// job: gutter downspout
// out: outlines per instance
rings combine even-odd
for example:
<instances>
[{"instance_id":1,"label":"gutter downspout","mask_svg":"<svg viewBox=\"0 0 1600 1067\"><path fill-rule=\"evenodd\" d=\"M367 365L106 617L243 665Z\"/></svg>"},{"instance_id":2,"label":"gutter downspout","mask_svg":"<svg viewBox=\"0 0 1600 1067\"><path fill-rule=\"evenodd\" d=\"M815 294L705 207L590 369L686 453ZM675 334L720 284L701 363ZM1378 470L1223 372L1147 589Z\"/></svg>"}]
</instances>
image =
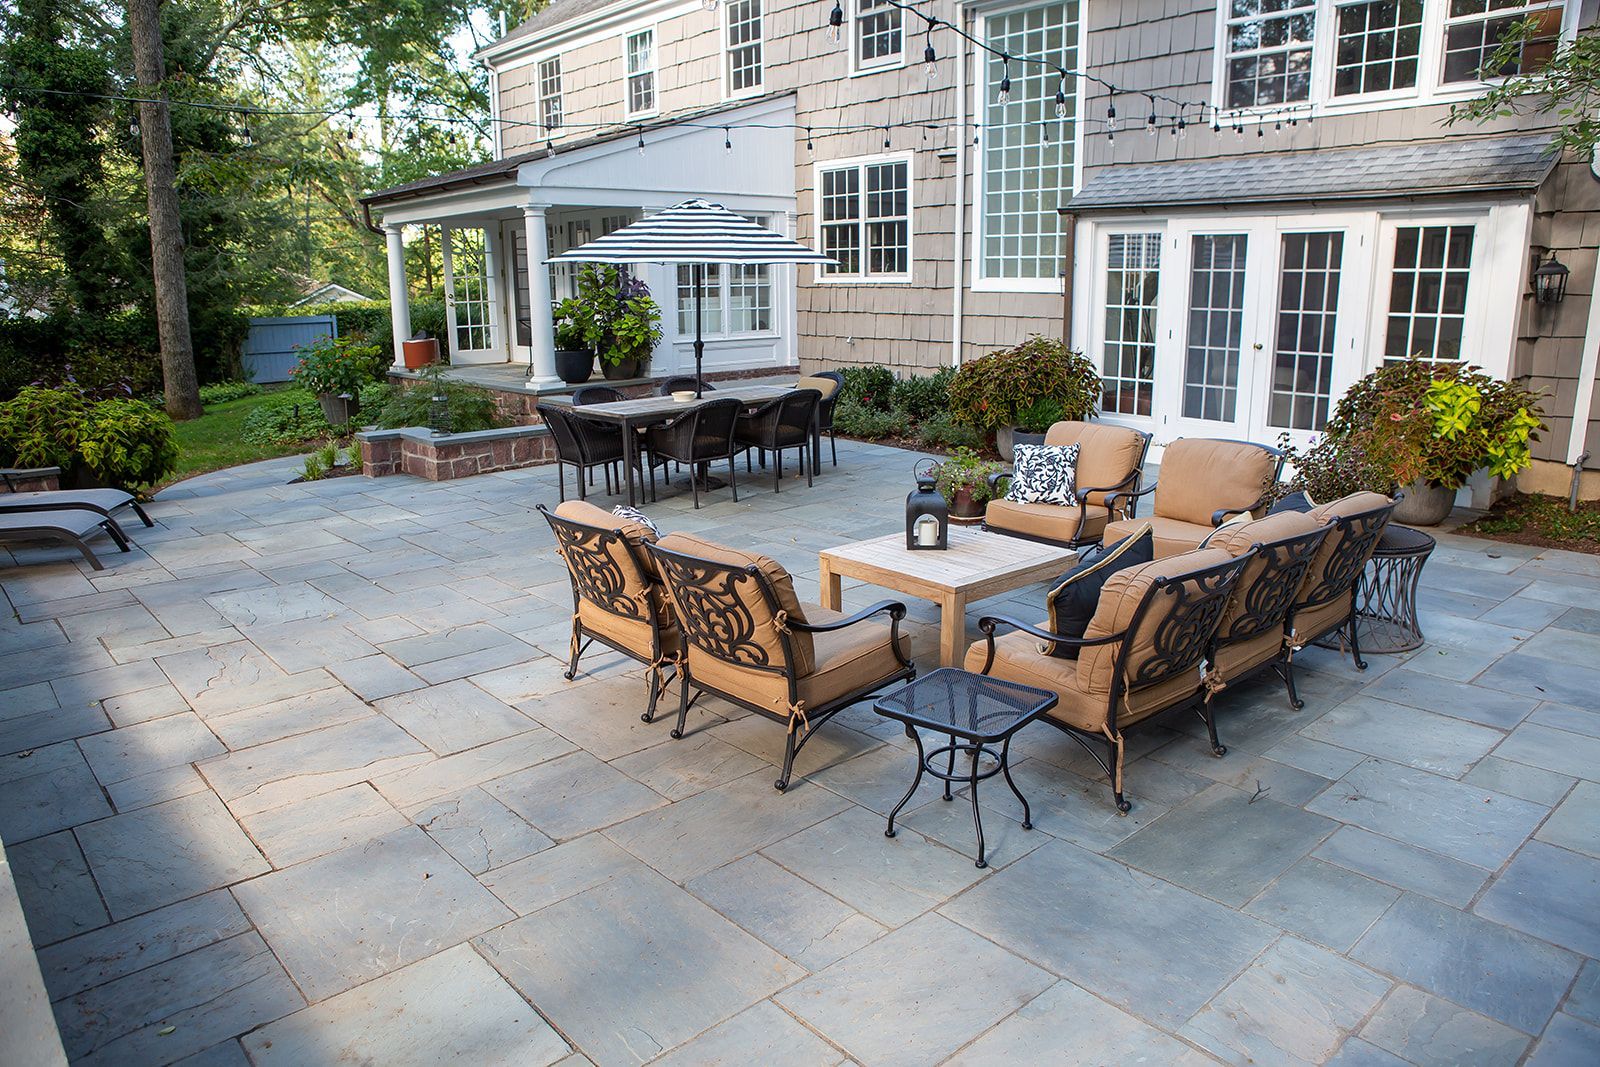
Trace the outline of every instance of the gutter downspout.
<instances>
[{"instance_id":1,"label":"gutter downspout","mask_svg":"<svg viewBox=\"0 0 1600 1067\"><path fill-rule=\"evenodd\" d=\"M1597 274L1591 297L1583 350L1573 408L1567 462L1573 469L1573 484L1572 495L1575 500L1583 463L1590 457L1586 445L1593 396L1596 386L1597 366L1600 362L1600 274ZM1596 252L1596 271L1600 273L1600 251Z\"/></svg>"},{"instance_id":2,"label":"gutter downspout","mask_svg":"<svg viewBox=\"0 0 1600 1067\"><path fill-rule=\"evenodd\" d=\"M956 51L956 168L954 204L953 249L952 343L951 366L959 367L962 361L965 265L965 193L968 140L965 132L967 123L966 76L967 48L963 47ZM957 4L956 24L965 28L966 14L963 5Z\"/></svg>"},{"instance_id":3,"label":"gutter downspout","mask_svg":"<svg viewBox=\"0 0 1600 1067\"><path fill-rule=\"evenodd\" d=\"M1062 341L1064 346L1070 348L1072 344L1073 308L1075 277L1076 231L1078 220L1076 213L1061 210L1062 284Z\"/></svg>"}]
</instances>

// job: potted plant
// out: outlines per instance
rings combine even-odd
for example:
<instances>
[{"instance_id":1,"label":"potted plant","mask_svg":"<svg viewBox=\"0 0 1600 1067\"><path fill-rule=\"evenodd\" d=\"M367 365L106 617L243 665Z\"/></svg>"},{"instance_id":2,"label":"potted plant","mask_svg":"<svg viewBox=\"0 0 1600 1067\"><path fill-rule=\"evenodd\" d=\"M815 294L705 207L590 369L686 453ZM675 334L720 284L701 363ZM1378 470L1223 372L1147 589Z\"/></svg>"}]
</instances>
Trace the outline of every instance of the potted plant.
<instances>
[{"instance_id":1,"label":"potted plant","mask_svg":"<svg viewBox=\"0 0 1600 1067\"><path fill-rule=\"evenodd\" d=\"M296 383L316 395L331 426L344 426L358 412L360 388L376 378L381 358L381 350L358 336L338 337L329 335L300 346L301 360L291 373Z\"/></svg>"},{"instance_id":2,"label":"potted plant","mask_svg":"<svg viewBox=\"0 0 1600 1067\"><path fill-rule=\"evenodd\" d=\"M663 335L660 310L644 282L613 267L592 265L583 268L577 279L578 296L563 302L564 315L572 318L586 346L598 353L604 377L612 380L638 377L645 362Z\"/></svg>"},{"instance_id":3,"label":"potted plant","mask_svg":"<svg viewBox=\"0 0 1600 1067\"><path fill-rule=\"evenodd\" d=\"M594 351L586 344L584 327L580 319L582 312L575 299L570 297L560 302L555 311L554 334L554 354L556 373L565 383L575 385L587 382L591 377L595 360Z\"/></svg>"},{"instance_id":4,"label":"potted plant","mask_svg":"<svg viewBox=\"0 0 1600 1067\"><path fill-rule=\"evenodd\" d=\"M1034 335L1013 348L993 353L962 365L949 385L950 411L955 422L995 435L998 452L1010 460L1016 428L1027 418L1032 431L1041 432L1049 427L1040 420L1086 420L1094 411L1101 393L1101 380L1092 363L1080 353L1067 348L1061 340ZM1039 405L1047 400L1055 406L1047 410Z\"/></svg>"},{"instance_id":5,"label":"potted plant","mask_svg":"<svg viewBox=\"0 0 1600 1067\"><path fill-rule=\"evenodd\" d=\"M1329 502L1357 492L1370 491L1392 496L1396 489L1393 466L1375 446L1370 433L1357 433L1346 437L1316 436L1304 450L1294 444L1287 432L1280 436L1279 447L1284 452L1287 466L1293 469L1293 476L1276 487L1279 498L1301 493L1310 505Z\"/></svg>"},{"instance_id":6,"label":"potted plant","mask_svg":"<svg viewBox=\"0 0 1600 1067\"><path fill-rule=\"evenodd\" d=\"M1014 457L1015 446L1019 444L1043 444L1049 428L1056 423L1068 418L1064 404L1052 397L1041 397L1019 412L1015 426L1010 428L1009 441L1006 453Z\"/></svg>"},{"instance_id":7,"label":"potted plant","mask_svg":"<svg viewBox=\"0 0 1600 1067\"><path fill-rule=\"evenodd\" d=\"M989 485L989 477L1004 470L1001 463L985 460L970 448L956 447L948 458L934 465L935 486L941 492L950 508L951 519L980 519L992 495Z\"/></svg>"},{"instance_id":8,"label":"potted plant","mask_svg":"<svg viewBox=\"0 0 1600 1067\"><path fill-rule=\"evenodd\" d=\"M1326 429L1328 436L1347 443L1354 442L1387 466L1393 483L1406 491L1394 519L1409 525L1435 525L1448 516L1457 491L1480 469L1497 478L1509 478L1531 465L1531 444L1543 428L1538 397L1520 383L1495 379L1472 366L1413 358L1388 364L1357 382L1342 398Z\"/></svg>"}]
</instances>

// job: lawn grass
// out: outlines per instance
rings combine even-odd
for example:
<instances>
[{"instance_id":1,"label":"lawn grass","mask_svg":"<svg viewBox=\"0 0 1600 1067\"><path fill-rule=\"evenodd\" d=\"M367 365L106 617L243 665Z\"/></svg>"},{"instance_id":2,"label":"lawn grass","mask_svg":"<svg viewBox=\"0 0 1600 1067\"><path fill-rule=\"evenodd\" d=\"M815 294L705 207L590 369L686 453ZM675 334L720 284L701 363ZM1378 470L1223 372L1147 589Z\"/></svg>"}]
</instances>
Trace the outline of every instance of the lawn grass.
<instances>
[{"instance_id":1,"label":"lawn grass","mask_svg":"<svg viewBox=\"0 0 1600 1067\"><path fill-rule=\"evenodd\" d=\"M1558 497L1530 494L1519 494L1496 504L1488 513L1458 531L1472 536L1545 547L1555 547L1590 553L1600 553L1600 502L1581 502L1576 513L1570 511L1566 500Z\"/></svg>"},{"instance_id":2,"label":"lawn grass","mask_svg":"<svg viewBox=\"0 0 1600 1067\"><path fill-rule=\"evenodd\" d=\"M198 474L262 460L309 451L314 446L307 444L259 445L243 440L241 432L245 417L272 396L271 391L258 395L209 406L202 417L176 424L176 433L179 452L178 467L164 485Z\"/></svg>"}]
</instances>

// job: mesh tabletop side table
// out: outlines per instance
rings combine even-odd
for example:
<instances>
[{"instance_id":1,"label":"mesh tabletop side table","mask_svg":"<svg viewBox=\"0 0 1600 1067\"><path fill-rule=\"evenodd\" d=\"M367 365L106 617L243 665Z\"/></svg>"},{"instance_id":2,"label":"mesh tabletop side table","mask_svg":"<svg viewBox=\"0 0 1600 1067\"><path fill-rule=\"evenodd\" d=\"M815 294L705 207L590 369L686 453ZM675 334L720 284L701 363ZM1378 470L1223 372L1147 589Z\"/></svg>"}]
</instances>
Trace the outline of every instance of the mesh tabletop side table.
<instances>
[{"instance_id":1,"label":"mesh tabletop side table","mask_svg":"<svg viewBox=\"0 0 1600 1067\"><path fill-rule=\"evenodd\" d=\"M918 764L912 786L888 816L886 836L895 837L895 818L919 788L924 772L944 781L944 801L952 800L950 783L958 781L969 783L977 841L977 868L986 868L984 837L977 792L977 782L1001 773L1024 808L1023 829L1032 829L1030 807L1009 772L1009 746L1013 734L1057 704L1058 696L1048 691L949 667L939 668L873 703L877 714L904 723L907 735L917 744ZM927 751L918 728L948 735L951 743ZM956 754L967 756L969 767L967 773L955 773ZM993 758L995 766L980 772L980 757ZM933 764L939 756L947 757L942 771Z\"/></svg>"},{"instance_id":2,"label":"mesh tabletop side table","mask_svg":"<svg viewBox=\"0 0 1600 1067\"><path fill-rule=\"evenodd\" d=\"M1417 587L1424 564L1436 546L1436 540L1428 533L1391 523L1386 528L1363 574L1356 594L1355 619L1360 650L1364 653L1393 654L1412 650L1421 646L1424 641L1417 615ZM1349 637L1342 628L1315 642L1320 647L1339 649Z\"/></svg>"}]
</instances>

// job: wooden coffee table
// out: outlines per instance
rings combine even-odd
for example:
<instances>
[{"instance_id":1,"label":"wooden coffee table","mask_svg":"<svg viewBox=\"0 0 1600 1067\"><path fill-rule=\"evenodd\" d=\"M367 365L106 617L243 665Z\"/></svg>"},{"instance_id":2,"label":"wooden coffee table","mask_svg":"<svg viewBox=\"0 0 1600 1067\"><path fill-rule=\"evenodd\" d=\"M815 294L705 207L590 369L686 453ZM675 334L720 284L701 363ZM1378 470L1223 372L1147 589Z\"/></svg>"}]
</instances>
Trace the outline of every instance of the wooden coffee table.
<instances>
[{"instance_id":1,"label":"wooden coffee table","mask_svg":"<svg viewBox=\"0 0 1600 1067\"><path fill-rule=\"evenodd\" d=\"M1078 554L1073 549L1016 538L984 530L950 526L948 550L907 550L903 533L840 546L819 552L822 603L826 608L841 610L842 578L849 577L937 603L941 606L941 666L960 666L965 649L965 618L967 600L983 599L1055 577L1072 563Z\"/></svg>"}]
</instances>

